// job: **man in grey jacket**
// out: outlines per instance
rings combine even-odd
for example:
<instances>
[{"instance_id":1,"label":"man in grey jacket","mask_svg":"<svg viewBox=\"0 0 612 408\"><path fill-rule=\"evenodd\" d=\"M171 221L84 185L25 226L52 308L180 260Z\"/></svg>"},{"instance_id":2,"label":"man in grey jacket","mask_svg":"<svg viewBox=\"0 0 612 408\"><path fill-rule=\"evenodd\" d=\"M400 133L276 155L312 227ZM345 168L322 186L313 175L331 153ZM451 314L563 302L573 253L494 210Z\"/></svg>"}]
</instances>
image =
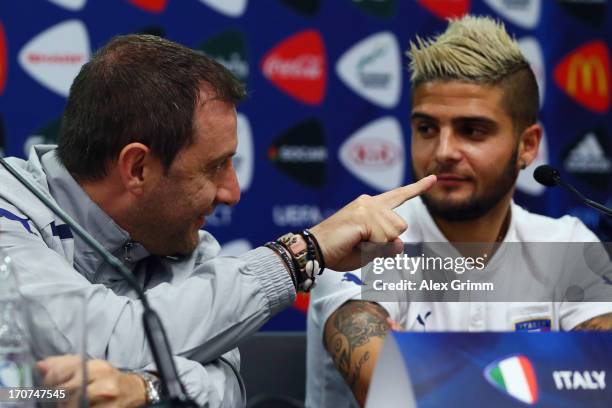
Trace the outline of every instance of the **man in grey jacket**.
<instances>
[{"instance_id":1,"label":"man in grey jacket","mask_svg":"<svg viewBox=\"0 0 612 408\"><path fill-rule=\"evenodd\" d=\"M218 257L219 245L213 237L200 229L217 204L235 205L241 196L232 162L237 147L235 106L244 96L243 88L220 63L182 46L153 36L133 35L114 38L85 65L73 83L63 119L58 146L35 146L28 161L9 159L12 165L67 212L131 270L164 322L182 381L190 395L202 406L240 406L245 404L244 388L240 379L237 343L294 300L296 288L295 276L289 261L278 252L261 246L236 258ZM45 330L36 334L55 355L75 352L80 338L72 322L73 312L66 304L62 294L80 294L87 303L88 354L122 368L155 370L141 324L142 305L124 280L36 198L3 169L0 173L0 248L13 258L21 283L22 293L31 300L37 320ZM353 270L361 264L358 247L361 241L401 243L397 238L406 228L406 223L391 210L435 183L434 175L415 184L372 197L360 197L311 230L321 246L317 254L333 270Z\"/></svg>"}]
</instances>

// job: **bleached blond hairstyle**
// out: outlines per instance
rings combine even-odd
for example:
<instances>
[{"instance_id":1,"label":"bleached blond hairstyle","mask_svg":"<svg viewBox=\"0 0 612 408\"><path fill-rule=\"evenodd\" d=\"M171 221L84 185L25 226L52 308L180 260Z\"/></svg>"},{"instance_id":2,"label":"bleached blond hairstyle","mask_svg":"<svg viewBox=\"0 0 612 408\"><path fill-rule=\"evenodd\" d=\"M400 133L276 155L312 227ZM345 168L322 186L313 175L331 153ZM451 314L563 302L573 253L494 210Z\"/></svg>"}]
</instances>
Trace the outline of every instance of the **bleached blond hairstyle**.
<instances>
[{"instance_id":1,"label":"bleached blond hairstyle","mask_svg":"<svg viewBox=\"0 0 612 408\"><path fill-rule=\"evenodd\" d=\"M426 39L418 37L412 42L407 53L410 59L409 66L413 90L425 82L455 80L484 85L501 86L504 91L504 103L517 128L522 129L536 122L539 105L537 82L528 62L522 53L516 40L509 35L503 24L488 17L468 16L458 19L451 19L445 32L435 37Z\"/></svg>"}]
</instances>

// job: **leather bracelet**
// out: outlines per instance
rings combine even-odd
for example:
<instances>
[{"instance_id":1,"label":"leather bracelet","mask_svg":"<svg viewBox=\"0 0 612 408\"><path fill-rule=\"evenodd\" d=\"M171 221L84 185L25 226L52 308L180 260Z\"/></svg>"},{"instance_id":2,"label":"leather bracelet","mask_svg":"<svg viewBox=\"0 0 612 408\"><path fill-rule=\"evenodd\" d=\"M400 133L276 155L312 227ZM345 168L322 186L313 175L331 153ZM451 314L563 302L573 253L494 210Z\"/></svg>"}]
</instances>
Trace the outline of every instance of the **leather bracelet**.
<instances>
[{"instance_id":1,"label":"leather bracelet","mask_svg":"<svg viewBox=\"0 0 612 408\"><path fill-rule=\"evenodd\" d=\"M315 252L315 256L319 263L320 271L319 269L318 275L322 274L325 268L325 262L323 254L317 239L308 229L304 229L300 234L306 241L308 245L314 246Z\"/></svg>"},{"instance_id":2,"label":"leather bracelet","mask_svg":"<svg viewBox=\"0 0 612 408\"><path fill-rule=\"evenodd\" d=\"M293 261L291 256L285 248L281 245L276 242L267 242L264 246L272 250L279 255L285 264L288 270L294 286L297 293L298 287L297 275Z\"/></svg>"},{"instance_id":3,"label":"leather bracelet","mask_svg":"<svg viewBox=\"0 0 612 408\"><path fill-rule=\"evenodd\" d=\"M313 244L311 243L309 248L308 240L304 239L301 234L287 233L279 238L276 243L284 247L290 254L296 271L297 287L300 291L308 292L315 286L315 277L320 269Z\"/></svg>"}]
</instances>

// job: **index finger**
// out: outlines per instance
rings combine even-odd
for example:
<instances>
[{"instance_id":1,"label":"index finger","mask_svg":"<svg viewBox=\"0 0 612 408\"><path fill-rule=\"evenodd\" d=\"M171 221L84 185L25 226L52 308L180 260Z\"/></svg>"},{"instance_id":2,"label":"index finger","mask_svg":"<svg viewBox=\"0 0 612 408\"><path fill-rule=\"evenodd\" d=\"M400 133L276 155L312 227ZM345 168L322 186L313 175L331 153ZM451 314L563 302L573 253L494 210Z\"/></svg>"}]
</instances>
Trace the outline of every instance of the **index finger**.
<instances>
[{"instance_id":1,"label":"index finger","mask_svg":"<svg viewBox=\"0 0 612 408\"><path fill-rule=\"evenodd\" d=\"M381 202L386 208L392 209L397 207L406 201L425 192L435 184L437 180L436 175L429 175L414 183L404 186L399 187L397 188L375 196L375 199Z\"/></svg>"}]
</instances>

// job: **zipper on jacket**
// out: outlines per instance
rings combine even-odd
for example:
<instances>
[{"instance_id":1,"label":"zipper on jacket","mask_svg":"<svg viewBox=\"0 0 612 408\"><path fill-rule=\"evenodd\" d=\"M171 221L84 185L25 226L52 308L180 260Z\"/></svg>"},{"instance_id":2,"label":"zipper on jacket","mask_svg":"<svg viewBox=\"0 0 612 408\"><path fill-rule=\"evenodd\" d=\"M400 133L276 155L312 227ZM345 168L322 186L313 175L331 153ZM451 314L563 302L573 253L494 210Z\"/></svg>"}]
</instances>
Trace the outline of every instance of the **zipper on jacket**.
<instances>
[{"instance_id":1,"label":"zipper on jacket","mask_svg":"<svg viewBox=\"0 0 612 408\"><path fill-rule=\"evenodd\" d=\"M130 252L134 245L133 241L132 240L128 240L124 245L124 262L127 263L132 263L133 261Z\"/></svg>"}]
</instances>

